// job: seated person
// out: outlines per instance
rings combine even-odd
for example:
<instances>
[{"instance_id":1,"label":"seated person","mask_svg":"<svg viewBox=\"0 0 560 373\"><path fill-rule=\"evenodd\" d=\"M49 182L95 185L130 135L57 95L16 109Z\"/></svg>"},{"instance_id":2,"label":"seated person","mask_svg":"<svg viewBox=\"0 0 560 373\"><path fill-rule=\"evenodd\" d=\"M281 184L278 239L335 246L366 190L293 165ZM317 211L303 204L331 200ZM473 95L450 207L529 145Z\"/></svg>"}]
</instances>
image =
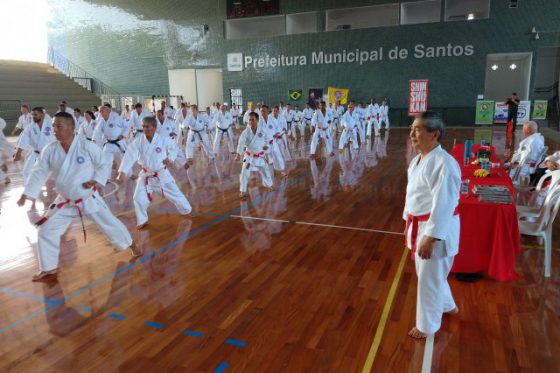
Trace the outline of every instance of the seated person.
<instances>
[{"instance_id":1,"label":"seated person","mask_svg":"<svg viewBox=\"0 0 560 373\"><path fill-rule=\"evenodd\" d=\"M536 122L532 121L528 121L523 124L523 133L525 137L519 144L518 148L511 156L509 161L511 165L510 177L513 177L521 159L525 155L527 155L525 162L520 171L519 177L528 176L534 173L537 163L541 161L541 157L544 149L544 138L538 131L538 126Z\"/></svg>"}]
</instances>

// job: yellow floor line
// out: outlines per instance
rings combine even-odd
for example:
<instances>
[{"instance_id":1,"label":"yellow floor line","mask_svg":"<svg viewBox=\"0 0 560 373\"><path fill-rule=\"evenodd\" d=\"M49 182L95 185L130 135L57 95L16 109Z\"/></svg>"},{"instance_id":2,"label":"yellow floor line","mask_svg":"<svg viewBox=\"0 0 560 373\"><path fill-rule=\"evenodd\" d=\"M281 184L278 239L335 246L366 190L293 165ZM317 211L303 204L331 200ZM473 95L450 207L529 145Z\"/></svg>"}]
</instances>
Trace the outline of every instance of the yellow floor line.
<instances>
[{"instance_id":1,"label":"yellow floor line","mask_svg":"<svg viewBox=\"0 0 560 373\"><path fill-rule=\"evenodd\" d=\"M409 255L409 250L405 248L389 291L388 297L382 312L381 316L373 341L361 373L369 373L371 369L379 348L389 315L395 296L398 284L400 280L406 259Z\"/></svg>"}]
</instances>

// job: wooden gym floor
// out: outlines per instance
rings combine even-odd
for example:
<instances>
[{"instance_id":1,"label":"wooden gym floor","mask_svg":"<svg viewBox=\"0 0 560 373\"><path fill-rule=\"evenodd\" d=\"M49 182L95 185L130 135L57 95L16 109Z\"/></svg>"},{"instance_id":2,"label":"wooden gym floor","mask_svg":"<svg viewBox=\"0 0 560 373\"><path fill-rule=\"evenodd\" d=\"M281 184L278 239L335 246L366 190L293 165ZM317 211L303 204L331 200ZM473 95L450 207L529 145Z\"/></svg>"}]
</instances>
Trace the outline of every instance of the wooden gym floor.
<instances>
[{"instance_id":1,"label":"wooden gym floor","mask_svg":"<svg viewBox=\"0 0 560 373\"><path fill-rule=\"evenodd\" d=\"M15 206L22 189L20 165L9 162L12 184L0 188L0 371L29 372L317 372L421 372L422 366L435 372L560 372L560 270L558 249L553 252L553 277L545 280L542 274L543 252L537 242L524 238L516 269L525 277L521 281L500 283L484 277L473 283L458 282L452 274L449 280L461 314L444 318L442 329L431 341L416 341L406 336L415 319L416 281L413 264L404 253L401 216L406 184L406 167L413 154L407 141L408 130L394 129L360 152L311 161L307 158L309 139L291 142L294 159L287 179L275 175L275 192L265 192L258 178L250 189L250 200L241 203L238 196L239 165L226 155L212 164L199 155L191 169L174 172L178 182L193 206L196 216L191 219L181 218L170 203L158 197L151 207L149 229L136 231L132 200L134 184L131 180L105 187L106 201L146 251L144 257L132 261L128 253L115 253L96 227L88 222L86 243L78 219L63 238L58 281L34 284L29 280L38 267L35 256L36 230L32 224L56 194L47 188L35 211ZM449 129L444 144L446 148L473 135L473 129ZM503 154L505 137L498 131L495 141L498 153ZM553 247L559 247L559 229L555 229ZM546 140L551 150L560 149L559 143Z\"/></svg>"}]
</instances>

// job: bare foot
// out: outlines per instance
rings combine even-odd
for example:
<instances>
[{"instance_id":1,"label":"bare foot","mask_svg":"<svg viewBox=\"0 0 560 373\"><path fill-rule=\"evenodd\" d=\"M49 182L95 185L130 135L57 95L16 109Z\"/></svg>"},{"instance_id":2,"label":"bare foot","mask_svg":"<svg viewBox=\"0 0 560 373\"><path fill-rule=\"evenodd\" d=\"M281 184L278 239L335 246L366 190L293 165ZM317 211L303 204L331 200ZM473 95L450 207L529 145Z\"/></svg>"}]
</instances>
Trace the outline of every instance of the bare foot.
<instances>
[{"instance_id":1,"label":"bare foot","mask_svg":"<svg viewBox=\"0 0 560 373\"><path fill-rule=\"evenodd\" d=\"M32 277L32 281L35 282L42 281L46 281L54 279L57 277L57 269L53 269L55 270L46 271L42 271L36 274Z\"/></svg>"},{"instance_id":2,"label":"bare foot","mask_svg":"<svg viewBox=\"0 0 560 373\"><path fill-rule=\"evenodd\" d=\"M249 196L249 194L244 192L240 192L239 196L241 200L242 198L243 200L248 198Z\"/></svg>"},{"instance_id":3,"label":"bare foot","mask_svg":"<svg viewBox=\"0 0 560 373\"><path fill-rule=\"evenodd\" d=\"M188 218L193 218L194 216L194 215L191 211L190 213L183 214L179 214L183 217Z\"/></svg>"},{"instance_id":4,"label":"bare foot","mask_svg":"<svg viewBox=\"0 0 560 373\"><path fill-rule=\"evenodd\" d=\"M273 192L275 189L272 187L270 187L265 189L269 192Z\"/></svg>"},{"instance_id":5,"label":"bare foot","mask_svg":"<svg viewBox=\"0 0 560 373\"><path fill-rule=\"evenodd\" d=\"M5 184L9 184L11 181L9 177L6 177L4 182Z\"/></svg>"},{"instance_id":6,"label":"bare foot","mask_svg":"<svg viewBox=\"0 0 560 373\"><path fill-rule=\"evenodd\" d=\"M409 331L408 335L413 338L418 339L422 339L427 337L427 334L424 333L419 330L415 327L414 327Z\"/></svg>"},{"instance_id":7,"label":"bare foot","mask_svg":"<svg viewBox=\"0 0 560 373\"><path fill-rule=\"evenodd\" d=\"M454 315L459 313L459 311L458 307L455 307L455 308L449 311L445 312L447 314Z\"/></svg>"},{"instance_id":8,"label":"bare foot","mask_svg":"<svg viewBox=\"0 0 560 373\"><path fill-rule=\"evenodd\" d=\"M138 257L142 255L142 250L141 248L137 246L135 242L133 242L129 248L133 257Z\"/></svg>"},{"instance_id":9,"label":"bare foot","mask_svg":"<svg viewBox=\"0 0 560 373\"><path fill-rule=\"evenodd\" d=\"M129 178L132 180L134 180L138 179L138 175L133 175Z\"/></svg>"},{"instance_id":10,"label":"bare foot","mask_svg":"<svg viewBox=\"0 0 560 373\"><path fill-rule=\"evenodd\" d=\"M147 227L148 223L147 222L142 224L141 224L136 227L139 231L140 230L143 229Z\"/></svg>"}]
</instances>

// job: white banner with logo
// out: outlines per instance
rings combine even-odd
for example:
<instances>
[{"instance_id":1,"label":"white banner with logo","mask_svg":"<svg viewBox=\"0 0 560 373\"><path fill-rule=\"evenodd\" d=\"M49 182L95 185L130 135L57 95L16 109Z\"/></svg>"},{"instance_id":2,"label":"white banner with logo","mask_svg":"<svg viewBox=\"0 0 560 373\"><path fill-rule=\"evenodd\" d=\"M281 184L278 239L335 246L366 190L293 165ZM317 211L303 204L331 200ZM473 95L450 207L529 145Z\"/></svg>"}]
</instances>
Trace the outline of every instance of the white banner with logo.
<instances>
[{"instance_id":1,"label":"white banner with logo","mask_svg":"<svg viewBox=\"0 0 560 373\"><path fill-rule=\"evenodd\" d=\"M517 125L521 125L526 122L530 120L530 113L531 101L520 101L519 106L518 104L517 121Z\"/></svg>"}]
</instances>

